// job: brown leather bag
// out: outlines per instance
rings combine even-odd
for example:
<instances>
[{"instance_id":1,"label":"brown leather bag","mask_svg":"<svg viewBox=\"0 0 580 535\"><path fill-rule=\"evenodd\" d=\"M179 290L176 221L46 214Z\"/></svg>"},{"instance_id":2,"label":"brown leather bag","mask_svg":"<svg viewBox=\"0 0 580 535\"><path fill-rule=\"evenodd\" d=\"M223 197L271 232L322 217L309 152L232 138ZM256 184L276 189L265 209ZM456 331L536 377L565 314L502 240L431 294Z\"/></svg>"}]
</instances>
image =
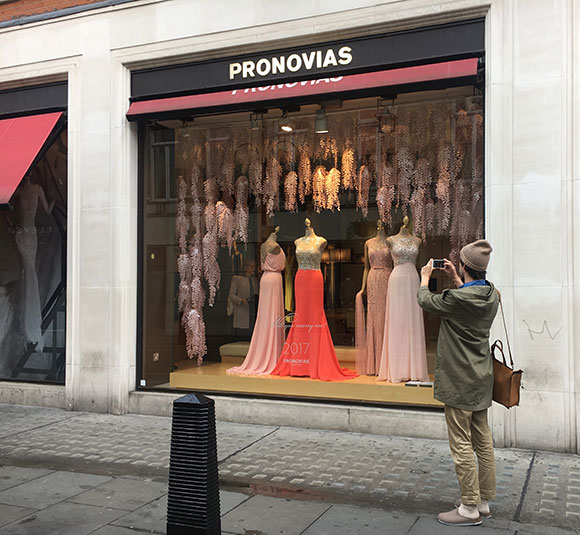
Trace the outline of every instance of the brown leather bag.
<instances>
[{"instance_id":1,"label":"brown leather bag","mask_svg":"<svg viewBox=\"0 0 580 535\"><path fill-rule=\"evenodd\" d=\"M506 336L506 340L510 359L510 364L507 363L503 348L503 344L501 340L496 340L491 347L493 362L494 381L493 386L493 400L503 405L508 408L519 405L522 370L514 370L514 365L502 303L500 297L500 307ZM496 351L501 353L502 360L501 361L496 358Z\"/></svg>"}]
</instances>

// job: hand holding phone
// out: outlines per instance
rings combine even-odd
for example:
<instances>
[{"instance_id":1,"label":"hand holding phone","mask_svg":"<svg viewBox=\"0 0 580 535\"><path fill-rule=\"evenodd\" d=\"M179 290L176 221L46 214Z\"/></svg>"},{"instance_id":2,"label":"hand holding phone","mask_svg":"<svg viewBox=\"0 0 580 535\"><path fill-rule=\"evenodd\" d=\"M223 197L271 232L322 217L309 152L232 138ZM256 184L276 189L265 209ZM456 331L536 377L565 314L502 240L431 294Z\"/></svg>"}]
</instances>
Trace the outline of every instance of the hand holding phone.
<instances>
[{"instance_id":1,"label":"hand holding phone","mask_svg":"<svg viewBox=\"0 0 580 535\"><path fill-rule=\"evenodd\" d=\"M442 259L433 259L432 264L433 269L444 269L445 265L444 260Z\"/></svg>"}]
</instances>

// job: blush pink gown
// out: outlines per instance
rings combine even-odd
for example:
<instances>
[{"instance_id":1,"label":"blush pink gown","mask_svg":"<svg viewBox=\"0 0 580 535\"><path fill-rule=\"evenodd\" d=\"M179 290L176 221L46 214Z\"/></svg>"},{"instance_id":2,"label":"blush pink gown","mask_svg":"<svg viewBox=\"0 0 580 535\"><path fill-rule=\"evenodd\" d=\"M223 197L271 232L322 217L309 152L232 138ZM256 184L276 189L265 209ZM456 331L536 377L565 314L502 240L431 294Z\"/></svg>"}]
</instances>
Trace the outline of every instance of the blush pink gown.
<instances>
[{"instance_id":1,"label":"blush pink gown","mask_svg":"<svg viewBox=\"0 0 580 535\"><path fill-rule=\"evenodd\" d=\"M391 274L388 286L383 343L378 379L394 383L404 382L410 380L429 381L426 353L423 313L417 302L417 293L419 286L419 276L415 265L418 252L418 242L411 236L393 236L392 241L391 253L395 267Z\"/></svg>"},{"instance_id":2,"label":"blush pink gown","mask_svg":"<svg viewBox=\"0 0 580 535\"><path fill-rule=\"evenodd\" d=\"M285 268L286 258L284 252L277 254L267 253L262 266L263 273L260 282L260 287L257 317L247 355L243 362L240 366L229 369L225 372L229 374L252 375L266 375L271 373L275 367L284 343L284 308L281 271Z\"/></svg>"},{"instance_id":3,"label":"blush pink gown","mask_svg":"<svg viewBox=\"0 0 580 535\"><path fill-rule=\"evenodd\" d=\"M362 296L357 295L355 333L357 344L357 371L362 375L375 375L379 372L381 352L383 343L387 294L388 285L393 263L389 249L385 242L374 237L368 241L367 249L370 268L367 278L367 299L366 332L364 310L362 304Z\"/></svg>"}]
</instances>

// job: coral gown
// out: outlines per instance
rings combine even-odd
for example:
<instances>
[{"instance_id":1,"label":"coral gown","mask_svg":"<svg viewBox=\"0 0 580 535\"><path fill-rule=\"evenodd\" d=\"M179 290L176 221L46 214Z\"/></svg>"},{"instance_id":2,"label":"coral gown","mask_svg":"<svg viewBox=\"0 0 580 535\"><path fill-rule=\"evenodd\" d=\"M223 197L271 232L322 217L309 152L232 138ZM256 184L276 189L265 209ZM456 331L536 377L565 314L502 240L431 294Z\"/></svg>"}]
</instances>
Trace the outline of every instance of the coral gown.
<instances>
[{"instance_id":1,"label":"coral gown","mask_svg":"<svg viewBox=\"0 0 580 535\"><path fill-rule=\"evenodd\" d=\"M412 236L398 236L391 237L392 241L391 253L395 266L390 276L387 293L387 297L383 343L378 379L396 383L412 380L429 381L426 353L423 313L417 302L417 294L419 286L419 276L415 265L419 247L416 239Z\"/></svg>"},{"instance_id":2,"label":"coral gown","mask_svg":"<svg viewBox=\"0 0 580 535\"><path fill-rule=\"evenodd\" d=\"M376 237L369 240L367 246L370 268L367 279L367 303L368 307L366 319L366 334L365 330L365 318L362 303L362 294L357 296L355 334L357 342L357 370L360 374L375 375L379 372L381 352L383 343L387 294L388 285L393 265L390 251L384 240L380 240Z\"/></svg>"},{"instance_id":3,"label":"coral gown","mask_svg":"<svg viewBox=\"0 0 580 535\"><path fill-rule=\"evenodd\" d=\"M296 307L292 325L278 362L271 375L290 376L304 376L327 381L340 381L357 377L356 372L339 366L324 310L323 278L320 269L321 250L325 241L322 237L313 236L296 239L296 255L298 262L298 270L295 277L295 299Z\"/></svg>"},{"instance_id":4,"label":"coral gown","mask_svg":"<svg viewBox=\"0 0 580 535\"><path fill-rule=\"evenodd\" d=\"M260 282L260 286L257 317L247 355L243 363L239 366L228 369L227 374L258 375L270 374L274 368L282 349L284 341L284 308L281 271L285 269L286 257L282 249L279 254L267 253L262 264L263 273Z\"/></svg>"}]
</instances>

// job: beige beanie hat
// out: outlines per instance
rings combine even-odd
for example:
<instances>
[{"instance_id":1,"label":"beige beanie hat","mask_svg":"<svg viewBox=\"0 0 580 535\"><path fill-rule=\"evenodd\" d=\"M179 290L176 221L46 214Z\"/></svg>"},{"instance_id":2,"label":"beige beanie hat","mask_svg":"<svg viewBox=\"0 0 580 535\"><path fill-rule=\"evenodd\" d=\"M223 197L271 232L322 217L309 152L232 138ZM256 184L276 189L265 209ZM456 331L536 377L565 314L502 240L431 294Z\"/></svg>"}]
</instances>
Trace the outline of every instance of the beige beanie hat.
<instances>
[{"instance_id":1,"label":"beige beanie hat","mask_svg":"<svg viewBox=\"0 0 580 535\"><path fill-rule=\"evenodd\" d=\"M465 265L477 271L486 271L488 266L492 249L490 243L486 240L478 240L463 247L460 252L460 259Z\"/></svg>"}]
</instances>

